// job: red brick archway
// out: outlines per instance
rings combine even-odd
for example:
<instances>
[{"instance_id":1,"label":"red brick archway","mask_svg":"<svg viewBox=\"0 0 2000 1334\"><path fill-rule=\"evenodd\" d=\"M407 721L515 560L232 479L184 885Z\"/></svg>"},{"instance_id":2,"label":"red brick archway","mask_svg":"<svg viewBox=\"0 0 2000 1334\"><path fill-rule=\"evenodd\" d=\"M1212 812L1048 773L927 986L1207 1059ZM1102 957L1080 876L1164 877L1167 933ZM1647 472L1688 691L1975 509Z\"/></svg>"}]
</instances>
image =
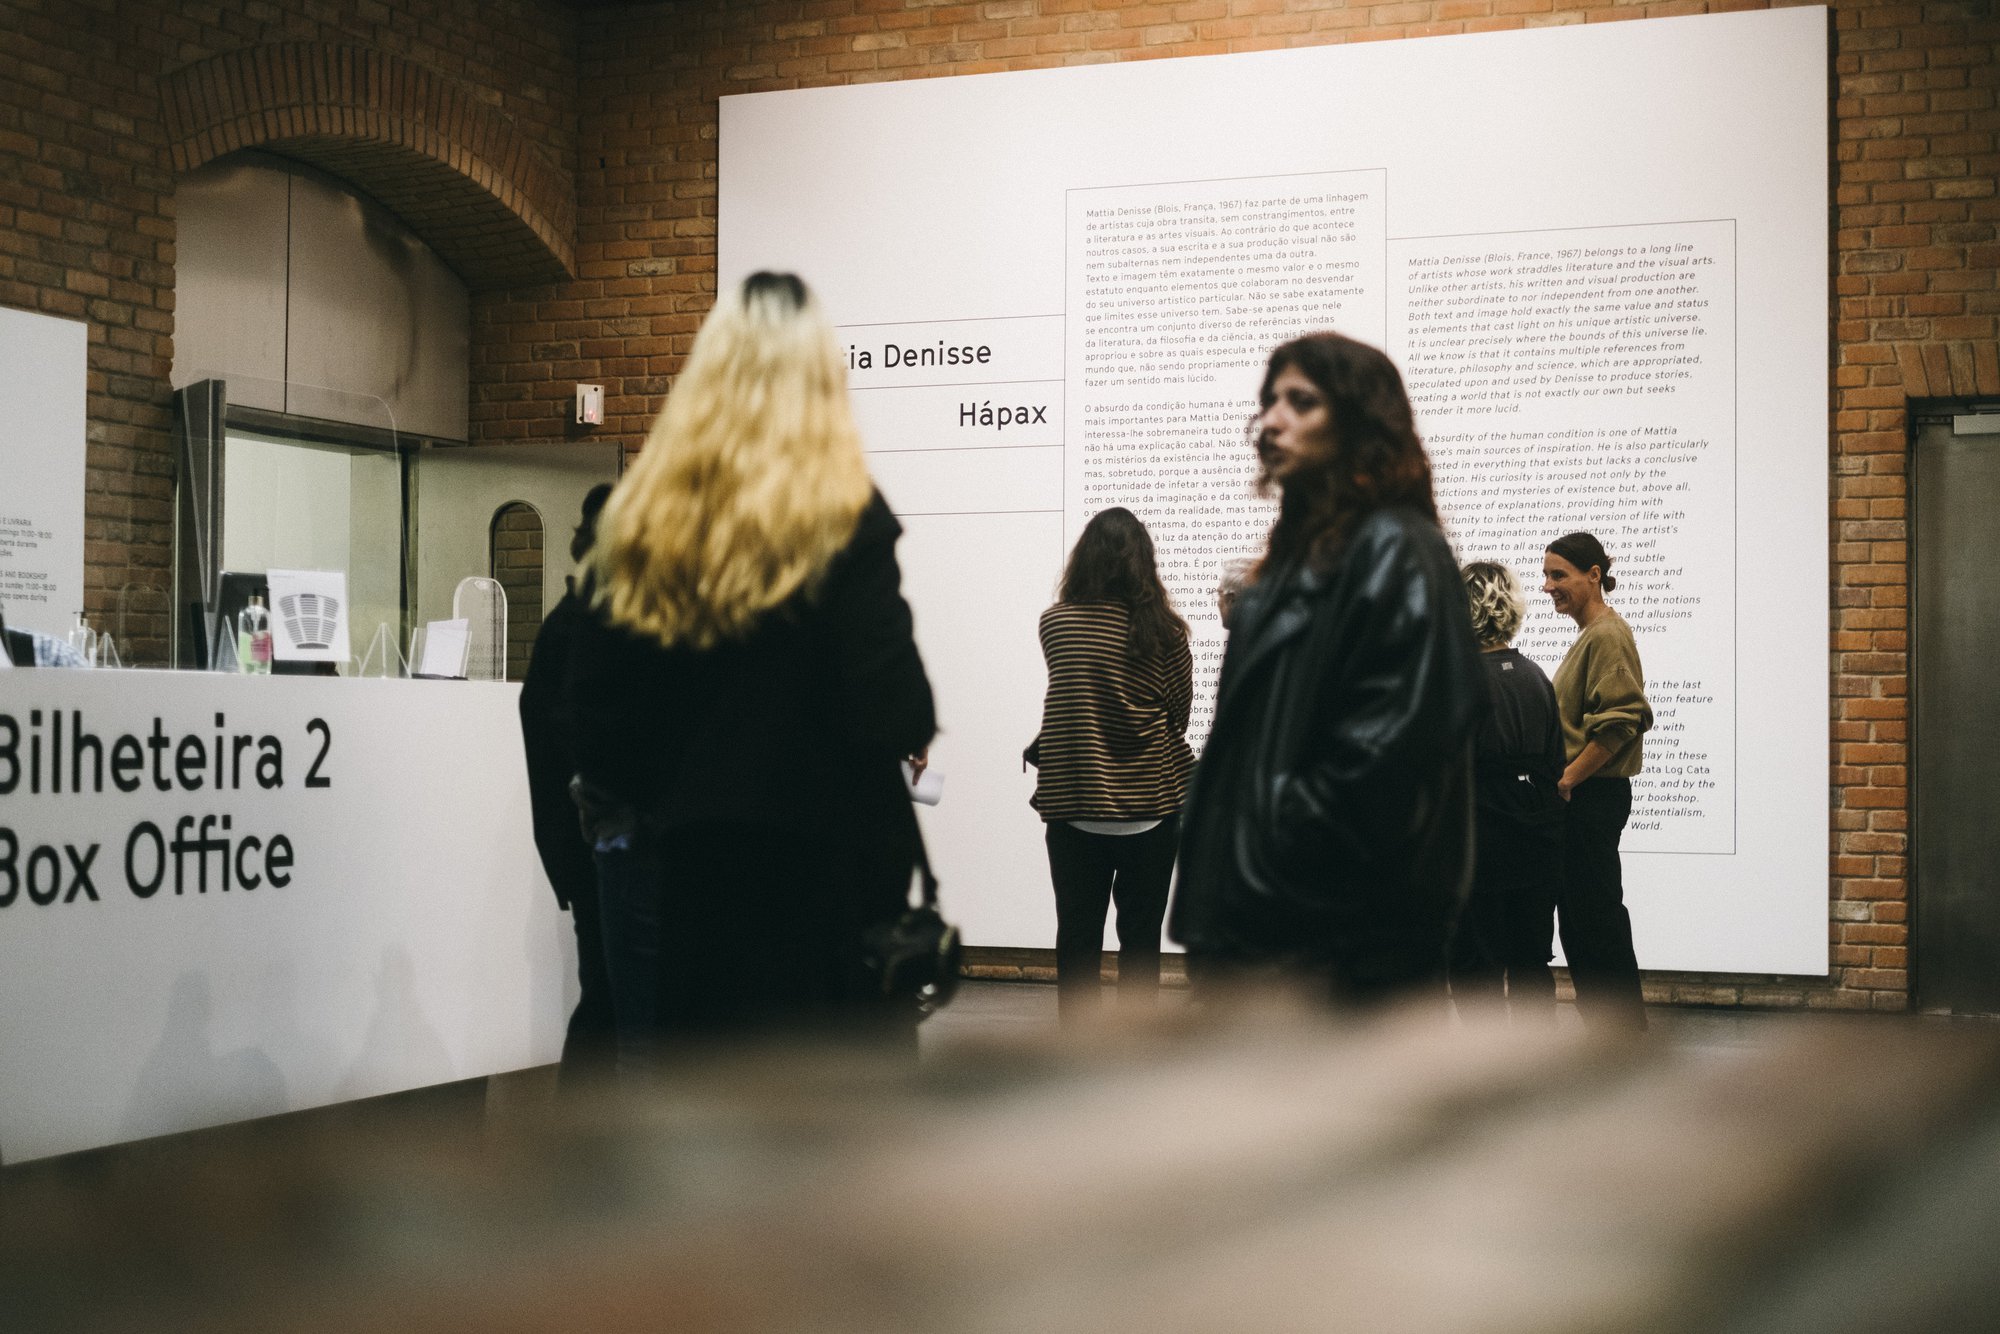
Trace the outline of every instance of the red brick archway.
<instances>
[{"instance_id":1,"label":"red brick archway","mask_svg":"<svg viewBox=\"0 0 2000 1334\"><path fill-rule=\"evenodd\" d=\"M573 179L523 135L508 116L488 105L469 86L401 57L360 47L315 43L284 43L237 50L172 72L164 80L163 101L174 166L184 172L229 152L256 146L310 163L352 182L397 214L475 289L556 283L574 274L575 200Z\"/></svg>"}]
</instances>

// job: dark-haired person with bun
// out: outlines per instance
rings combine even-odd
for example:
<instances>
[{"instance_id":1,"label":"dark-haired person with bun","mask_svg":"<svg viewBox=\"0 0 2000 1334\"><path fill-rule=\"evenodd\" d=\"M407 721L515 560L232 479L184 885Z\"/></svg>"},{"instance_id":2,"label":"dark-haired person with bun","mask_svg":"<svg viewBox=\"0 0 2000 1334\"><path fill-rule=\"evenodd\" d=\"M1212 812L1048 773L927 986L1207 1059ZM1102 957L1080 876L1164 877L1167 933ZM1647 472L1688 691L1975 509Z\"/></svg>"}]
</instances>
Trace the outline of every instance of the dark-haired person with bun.
<instances>
[{"instance_id":1,"label":"dark-haired person with bun","mask_svg":"<svg viewBox=\"0 0 2000 1334\"><path fill-rule=\"evenodd\" d=\"M1544 557L1544 587L1556 611L1573 619L1580 631L1553 680L1563 734L1566 766L1557 786L1566 800L1564 874L1558 900L1558 929L1580 1009L1589 1022L1643 1030L1646 1021L1629 915L1623 903L1619 840L1631 812L1631 778L1642 769L1643 735L1653 723L1641 662L1630 627L1604 600L1617 587L1609 556L1594 535L1578 531L1550 543Z\"/></svg>"},{"instance_id":2,"label":"dark-haired person with bun","mask_svg":"<svg viewBox=\"0 0 2000 1334\"><path fill-rule=\"evenodd\" d=\"M1173 926L1199 990L1270 980L1298 984L1331 1005L1359 1005L1411 994L1444 1000L1447 939L1467 886L1472 856L1471 741L1484 694L1457 564L1440 529L1429 466L1398 371L1382 351L1337 334L1321 333L1283 343L1270 357L1252 430L1264 487L1278 492L1279 508L1262 562L1231 613L1214 721L1188 800Z\"/></svg>"},{"instance_id":3,"label":"dark-haired person with bun","mask_svg":"<svg viewBox=\"0 0 2000 1334\"><path fill-rule=\"evenodd\" d=\"M1057 914L1058 1010L1063 1022L1073 1022L1100 1000L1100 960L1107 909L1115 901L1120 1000L1152 1001L1158 991L1162 927L1176 851L1179 817L1193 755L1185 738L1192 702L1192 659L1187 625L1172 608L1158 573L1153 541L1142 522L1127 509L1114 506L1091 518L1069 556L1055 605L1043 612L1038 629L1049 675L1042 726L1031 751L1039 772L1032 804L1044 821Z\"/></svg>"},{"instance_id":4,"label":"dark-haired person with bun","mask_svg":"<svg viewBox=\"0 0 2000 1334\"><path fill-rule=\"evenodd\" d=\"M559 719L560 697L575 639L590 613L573 575L563 596L543 620L535 640L519 700L535 843L559 905L571 914L577 941L579 999L567 1026L558 1078L564 1083L609 1072L615 1052L615 1026L600 923L596 874L591 847L584 839L568 787L577 767L570 736ZM613 487L602 482L586 493L570 546L571 560L582 563L594 544L597 519Z\"/></svg>"}]
</instances>

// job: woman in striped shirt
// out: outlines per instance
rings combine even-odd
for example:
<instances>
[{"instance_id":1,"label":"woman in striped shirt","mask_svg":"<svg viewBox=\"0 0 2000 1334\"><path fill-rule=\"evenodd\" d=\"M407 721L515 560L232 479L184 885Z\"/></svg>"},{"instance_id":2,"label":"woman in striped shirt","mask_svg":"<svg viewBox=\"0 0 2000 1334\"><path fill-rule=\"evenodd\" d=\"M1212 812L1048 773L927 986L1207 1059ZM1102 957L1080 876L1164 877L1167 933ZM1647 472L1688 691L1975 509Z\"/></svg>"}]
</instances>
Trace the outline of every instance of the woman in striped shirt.
<instances>
[{"instance_id":1,"label":"woman in striped shirt","mask_svg":"<svg viewBox=\"0 0 2000 1334\"><path fill-rule=\"evenodd\" d=\"M1120 998L1152 1000L1158 990L1161 928L1177 846L1180 809L1193 759L1185 735L1192 699L1192 662L1186 623L1173 610L1158 574L1153 544L1145 527L1128 509L1111 507L1091 519L1070 555L1056 602L1040 618L1040 638L1049 674L1042 728L1030 752L1040 770L1032 805L1044 821L1056 904L1059 1013L1072 1022L1099 1000L1099 965L1108 906L1116 902Z\"/></svg>"}]
</instances>

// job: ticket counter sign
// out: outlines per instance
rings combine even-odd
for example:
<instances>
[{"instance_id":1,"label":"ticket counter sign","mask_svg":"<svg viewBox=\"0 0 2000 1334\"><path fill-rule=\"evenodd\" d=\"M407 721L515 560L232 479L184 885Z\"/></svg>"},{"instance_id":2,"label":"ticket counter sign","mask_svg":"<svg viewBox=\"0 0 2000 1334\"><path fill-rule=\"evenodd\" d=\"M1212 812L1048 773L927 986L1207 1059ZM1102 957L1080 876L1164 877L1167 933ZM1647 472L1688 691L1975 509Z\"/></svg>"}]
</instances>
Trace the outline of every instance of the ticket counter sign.
<instances>
[{"instance_id":1,"label":"ticket counter sign","mask_svg":"<svg viewBox=\"0 0 2000 1334\"><path fill-rule=\"evenodd\" d=\"M541 874L532 841L513 687L502 684L245 677L178 673L15 671L0 677L0 1066L0 1159L9 1162L546 1063L557 1057L574 967L569 931Z\"/></svg>"}]
</instances>

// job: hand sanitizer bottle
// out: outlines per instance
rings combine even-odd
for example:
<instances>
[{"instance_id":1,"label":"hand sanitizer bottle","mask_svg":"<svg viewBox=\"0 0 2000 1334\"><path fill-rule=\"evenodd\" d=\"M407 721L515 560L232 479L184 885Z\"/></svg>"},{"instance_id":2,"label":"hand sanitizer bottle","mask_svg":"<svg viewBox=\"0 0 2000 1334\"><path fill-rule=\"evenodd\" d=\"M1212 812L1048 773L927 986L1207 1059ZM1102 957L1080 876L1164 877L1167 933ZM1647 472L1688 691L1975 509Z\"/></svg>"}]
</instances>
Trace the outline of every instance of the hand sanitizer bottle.
<instances>
[{"instance_id":1,"label":"hand sanitizer bottle","mask_svg":"<svg viewBox=\"0 0 2000 1334\"><path fill-rule=\"evenodd\" d=\"M240 669L244 674L270 674L272 658L272 639L268 613L261 595L252 595L239 619L238 638L238 653Z\"/></svg>"}]
</instances>

